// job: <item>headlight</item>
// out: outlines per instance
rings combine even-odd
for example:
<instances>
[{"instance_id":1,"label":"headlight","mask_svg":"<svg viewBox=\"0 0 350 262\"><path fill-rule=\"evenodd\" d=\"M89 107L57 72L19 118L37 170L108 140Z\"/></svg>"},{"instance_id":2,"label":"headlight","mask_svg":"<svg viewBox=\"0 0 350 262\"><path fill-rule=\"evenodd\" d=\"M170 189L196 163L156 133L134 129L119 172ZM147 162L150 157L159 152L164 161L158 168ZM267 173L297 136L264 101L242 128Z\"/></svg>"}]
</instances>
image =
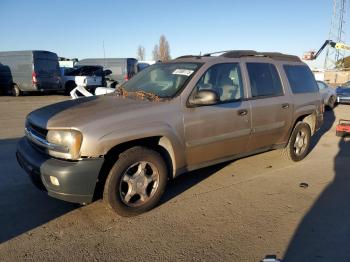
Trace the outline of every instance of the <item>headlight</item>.
<instances>
[{"instance_id":1,"label":"headlight","mask_svg":"<svg viewBox=\"0 0 350 262\"><path fill-rule=\"evenodd\" d=\"M49 130L47 136L47 140L52 146L48 151L49 154L55 157L67 159L76 160L80 157L80 150L83 138L81 132L74 130Z\"/></svg>"}]
</instances>

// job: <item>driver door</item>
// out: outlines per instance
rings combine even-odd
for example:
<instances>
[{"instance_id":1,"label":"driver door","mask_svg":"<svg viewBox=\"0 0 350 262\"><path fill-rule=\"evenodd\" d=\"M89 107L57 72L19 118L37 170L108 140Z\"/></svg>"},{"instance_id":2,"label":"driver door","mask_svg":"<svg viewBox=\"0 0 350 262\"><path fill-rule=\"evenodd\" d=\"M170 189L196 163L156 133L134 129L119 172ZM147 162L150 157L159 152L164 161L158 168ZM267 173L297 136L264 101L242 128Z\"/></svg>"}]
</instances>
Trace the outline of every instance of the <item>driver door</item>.
<instances>
[{"instance_id":1,"label":"driver door","mask_svg":"<svg viewBox=\"0 0 350 262\"><path fill-rule=\"evenodd\" d=\"M244 100L244 91L239 63L226 63L224 64L217 64L208 69L201 78L194 89L193 94L201 89L210 89L216 92L219 97L219 101L217 104L205 106L199 106L191 108L186 108L184 114L184 129L186 144L186 158L188 166L200 166L210 162L218 161L230 158L234 155L246 152L247 146L251 131L251 124L250 119L251 109L250 102Z\"/></svg>"}]
</instances>

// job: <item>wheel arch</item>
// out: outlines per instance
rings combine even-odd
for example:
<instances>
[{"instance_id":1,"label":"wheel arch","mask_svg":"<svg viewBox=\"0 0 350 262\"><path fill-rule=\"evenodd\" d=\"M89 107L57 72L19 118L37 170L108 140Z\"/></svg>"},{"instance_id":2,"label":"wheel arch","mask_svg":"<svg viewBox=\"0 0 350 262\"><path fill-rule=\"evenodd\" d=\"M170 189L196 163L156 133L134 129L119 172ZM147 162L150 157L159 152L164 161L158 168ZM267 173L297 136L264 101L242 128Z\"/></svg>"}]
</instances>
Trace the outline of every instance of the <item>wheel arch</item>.
<instances>
[{"instance_id":1,"label":"wheel arch","mask_svg":"<svg viewBox=\"0 0 350 262\"><path fill-rule=\"evenodd\" d=\"M102 196L104 185L106 181L108 174L114 163L118 160L118 156L123 152L133 147L138 146L146 147L146 148L154 150L160 154L163 158L166 164L168 171L168 178L171 179L175 176L176 172L176 162L173 144L171 143L170 139L165 136L151 136L143 138L127 141L116 145L110 148L104 156L105 160L99 173L96 186L94 195L94 199L100 198Z\"/></svg>"},{"instance_id":2,"label":"wheel arch","mask_svg":"<svg viewBox=\"0 0 350 262\"><path fill-rule=\"evenodd\" d=\"M290 137L294 129L298 122L303 122L309 125L311 131L311 135L313 135L316 131L316 125L317 117L315 112L311 112L313 113L306 113L301 115L296 118L291 129L289 133L289 137Z\"/></svg>"}]
</instances>

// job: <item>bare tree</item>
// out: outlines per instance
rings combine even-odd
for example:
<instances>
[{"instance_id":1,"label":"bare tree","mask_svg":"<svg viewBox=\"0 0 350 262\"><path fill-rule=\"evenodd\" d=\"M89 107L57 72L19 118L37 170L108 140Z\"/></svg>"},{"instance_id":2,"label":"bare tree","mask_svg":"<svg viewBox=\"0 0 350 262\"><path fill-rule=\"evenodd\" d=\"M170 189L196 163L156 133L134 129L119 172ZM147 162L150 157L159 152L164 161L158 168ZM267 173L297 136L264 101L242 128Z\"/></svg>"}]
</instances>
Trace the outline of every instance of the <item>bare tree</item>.
<instances>
[{"instance_id":1,"label":"bare tree","mask_svg":"<svg viewBox=\"0 0 350 262\"><path fill-rule=\"evenodd\" d=\"M159 49L158 51L159 59L163 61L166 61L171 59L170 54L170 49L169 44L165 36L163 35L162 34L159 40Z\"/></svg>"},{"instance_id":2,"label":"bare tree","mask_svg":"<svg viewBox=\"0 0 350 262\"><path fill-rule=\"evenodd\" d=\"M137 51L137 59L140 60L145 60L145 48L143 46L139 45Z\"/></svg>"},{"instance_id":3,"label":"bare tree","mask_svg":"<svg viewBox=\"0 0 350 262\"><path fill-rule=\"evenodd\" d=\"M154 61L158 61L160 58L159 54L159 50L158 45L155 45L153 50L152 53L153 59Z\"/></svg>"}]
</instances>

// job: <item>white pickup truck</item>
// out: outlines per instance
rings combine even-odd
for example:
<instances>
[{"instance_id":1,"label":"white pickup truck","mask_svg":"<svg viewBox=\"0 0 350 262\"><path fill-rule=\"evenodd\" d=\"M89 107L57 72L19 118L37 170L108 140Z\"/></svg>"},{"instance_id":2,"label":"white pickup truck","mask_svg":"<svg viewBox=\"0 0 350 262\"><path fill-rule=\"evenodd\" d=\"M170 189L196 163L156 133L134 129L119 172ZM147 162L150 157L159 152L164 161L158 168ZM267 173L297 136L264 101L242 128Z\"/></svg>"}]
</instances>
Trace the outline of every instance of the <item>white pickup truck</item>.
<instances>
[{"instance_id":1,"label":"white pickup truck","mask_svg":"<svg viewBox=\"0 0 350 262\"><path fill-rule=\"evenodd\" d=\"M78 83L82 83L85 88L91 88L100 87L104 85L104 81L103 76L104 74L102 66L76 66L72 68L61 68L61 74L62 84L65 88L66 94L69 94L74 88L78 86Z\"/></svg>"}]
</instances>

